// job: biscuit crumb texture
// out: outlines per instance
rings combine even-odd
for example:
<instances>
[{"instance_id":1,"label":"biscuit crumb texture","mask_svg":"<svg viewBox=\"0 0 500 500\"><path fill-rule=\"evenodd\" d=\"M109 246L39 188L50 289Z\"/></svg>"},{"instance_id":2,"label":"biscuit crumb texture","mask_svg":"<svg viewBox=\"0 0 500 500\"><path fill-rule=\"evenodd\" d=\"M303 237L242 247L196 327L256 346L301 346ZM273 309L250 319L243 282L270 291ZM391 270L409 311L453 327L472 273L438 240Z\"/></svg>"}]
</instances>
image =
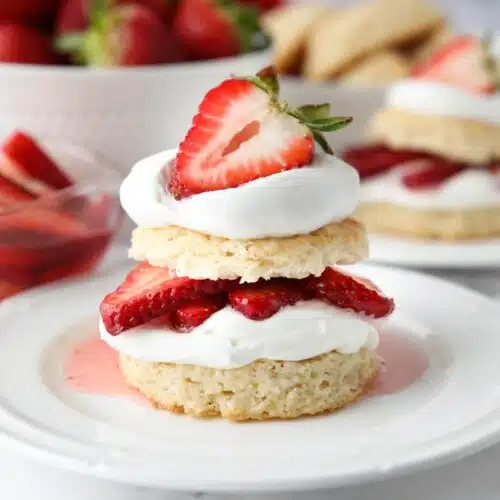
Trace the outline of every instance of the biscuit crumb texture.
<instances>
[{"instance_id":1,"label":"biscuit crumb texture","mask_svg":"<svg viewBox=\"0 0 500 500\"><path fill-rule=\"evenodd\" d=\"M280 419L290 419L327 412L342 408L362 395L377 374L378 363L375 352L365 349L353 354L342 354L333 351L304 361L286 361L258 360L237 369L217 369L194 365L142 362L125 355L120 356L121 369L128 384L138 389L156 408L198 417L222 417L234 421Z\"/></svg>"},{"instance_id":2,"label":"biscuit crumb texture","mask_svg":"<svg viewBox=\"0 0 500 500\"><path fill-rule=\"evenodd\" d=\"M356 220L350 218L331 224L309 234L283 238L271 238L247 240L233 240L207 235L176 226L170 226L163 228L137 228L133 233L129 256L138 261L148 261L151 265L170 268L180 276L195 279L232 279L241 278L241 282L254 282L260 279L283 277L301 279L311 275L320 275L326 267L357 262L368 256L368 244L364 227Z\"/></svg>"}]
</instances>

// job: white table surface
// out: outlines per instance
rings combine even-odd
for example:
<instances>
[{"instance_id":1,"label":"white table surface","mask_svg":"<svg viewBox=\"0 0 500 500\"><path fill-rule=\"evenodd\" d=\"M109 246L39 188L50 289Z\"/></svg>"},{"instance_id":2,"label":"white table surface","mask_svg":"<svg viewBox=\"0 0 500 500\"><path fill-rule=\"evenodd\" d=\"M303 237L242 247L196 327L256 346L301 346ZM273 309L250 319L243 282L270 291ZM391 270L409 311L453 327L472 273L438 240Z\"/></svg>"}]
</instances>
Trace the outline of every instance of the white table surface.
<instances>
[{"instance_id":1,"label":"white table surface","mask_svg":"<svg viewBox=\"0 0 500 500\"><path fill-rule=\"evenodd\" d=\"M307 492L294 494L268 495L204 495L200 493L187 494L144 489L117 484L54 469L13 454L0 448L0 499L7 500L188 500L201 497L207 500L363 500L498 500L500 496L500 445L467 459L429 471L413 475L364 486L318 492ZM500 270L485 271L433 273L479 290L497 299L500 307ZM117 249L112 254L114 263L124 260L124 249Z\"/></svg>"}]
</instances>

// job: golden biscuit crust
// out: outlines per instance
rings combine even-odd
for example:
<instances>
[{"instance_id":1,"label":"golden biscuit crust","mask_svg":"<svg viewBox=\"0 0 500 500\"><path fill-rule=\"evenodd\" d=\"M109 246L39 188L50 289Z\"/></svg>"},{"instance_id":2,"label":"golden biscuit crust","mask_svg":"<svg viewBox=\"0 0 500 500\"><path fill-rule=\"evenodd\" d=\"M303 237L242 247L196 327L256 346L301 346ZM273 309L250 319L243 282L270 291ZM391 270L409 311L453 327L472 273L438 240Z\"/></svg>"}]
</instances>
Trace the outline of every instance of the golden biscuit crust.
<instances>
[{"instance_id":1,"label":"golden biscuit crust","mask_svg":"<svg viewBox=\"0 0 500 500\"><path fill-rule=\"evenodd\" d=\"M362 349L355 354L343 354L331 352L303 361L286 361L258 360L243 367L232 369L217 369L193 365L181 365L169 363L155 363L141 362L124 355L120 355L120 366L128 384L137 389L157 408L198 417L222 417L234 421L280 419L290 419L327 412L342 408L362 395L377 374L378 362L374 351Z\"/></svg>"},{"instance_id":2,"label":"golden biscuit crust","mask_svg":"<svg viewBox=\"0 0 500 500\"><path fill-rule=\"evenodd\" d=\"M483 208L471 210L421 210L388 203L369 203L360 205L356 213L357 217L364 223L369 231L389 235L448 241L469 240L489 238L500 236L500 207Z\"/></svg>"},{"instance_id":3,"label":"golden biscuit crust","mask_svg":"<svg viewBox=\"0 0 500 500\"><path fill-rule=\"evenodd\" d=\"M310 275L320 275L326 267L337 265L354 263L366 257L368 253L368 245L365 231L361 224L352 218L348 218L342 221L330 224L309 234L283 238L269 238L254 240L232 240L208 235L175 226L170 226L163 228L138 228L133 232L131 248L129 254L135 260L146 261L155 266L168 267L176 271L177 275L198 279L229 279L240 278L244 282L254 282L260 279L269 279L275 277L304 278Z\"/></svg>"},{"instance_id":4,"label":"golden biscuit crust","mask_svg":"<svg viewBox=\"0 0 500 500\"><path fill-rule=\"evenodd\" d=\"M422 114L392 108L388 108L381 111L374 116L368 127L368 136L370 140L377 141L396 149L411 149L428 152L446 157L457 161L481 165L500 158L500 127L484 122L477 121L465 118Z\"/></svg>"}]
</instances>

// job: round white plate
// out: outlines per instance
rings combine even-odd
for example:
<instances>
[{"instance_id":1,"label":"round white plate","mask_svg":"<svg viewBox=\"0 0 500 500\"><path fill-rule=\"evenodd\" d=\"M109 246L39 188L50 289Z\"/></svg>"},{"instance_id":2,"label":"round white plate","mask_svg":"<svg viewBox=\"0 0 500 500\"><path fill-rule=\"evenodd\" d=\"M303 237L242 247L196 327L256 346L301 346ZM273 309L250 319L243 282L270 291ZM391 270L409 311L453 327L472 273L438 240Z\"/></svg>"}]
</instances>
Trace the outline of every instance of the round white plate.
<instances>
[{"instance_id":1,"label":"round white plate","mask_svg":"<svg viewBox=\"0 0 500 500\"><path fill-rule=\"evenodd\" d=\"M398 310L387 327L420 343L429 356L429 369L423 377L407 389L397 394L367 398L349 408L331 415L285 422L234 424L219 420L198 420L157 411L125 399L79 394L63 385L61 366L76 341L96 332L98 305L103 295L123 279L124 270L103 274L87 281L74 281L33 291L3 302L0 307L0 441L52 465L133 484L188 491L253 491L292 490L360 483L460 458L492 443L500 437L500 309L497 304L476 293L444 281L405 271L355 265L356 271L370 278L396 299Z\"/></svg>"},{"instance_id":2,"label":"round white plate","mask_svg":"<svg viewBox=\"0 0 500 500\"><path fill-rule=\"evenodd\" d=\"M500 239L496 239L476 242L465 242L453 243L431 242L369 234L370 250L370 260L375 262L412 267L441 269L488 268L500 267Z\"/></svg>"}]
</instances>

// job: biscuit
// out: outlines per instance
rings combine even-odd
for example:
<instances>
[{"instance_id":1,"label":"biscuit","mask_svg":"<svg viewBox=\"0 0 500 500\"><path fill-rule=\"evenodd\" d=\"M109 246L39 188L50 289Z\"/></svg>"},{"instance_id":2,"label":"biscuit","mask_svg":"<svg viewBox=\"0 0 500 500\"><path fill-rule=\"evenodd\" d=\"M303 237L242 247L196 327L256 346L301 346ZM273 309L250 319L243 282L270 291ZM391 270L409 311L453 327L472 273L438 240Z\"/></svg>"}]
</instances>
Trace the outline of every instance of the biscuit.
<instances>
[{"instance_id":1,"label":"biscuit","mask_svg":"<svg viewBox=\"0 0 500 500\"><path fill-rule=\"evenodd\" d=\"M391 108L387 108L377 113L373 118L368 127L368 135L370 139L384 144L395 149L410 149L427 152L446 157L455 161L481 165L500 158L500 127L487 123L465 118L422 114Z\"/></svg>"},{"instance_id":2,"label":"biscuit","mask_svg":"<svg viewBox=\"0 0 500 500\"><path fill-rule=\"evenodd\" d=\"M357 211L356 215L366 226L369 231L389 235L426 239L449 241L482 239L500 236L500 206L465 210L422 210L389 203L367 203L360 206Z\"/></svg>"},{"instance_id":3,"label":"biscuit","mask_svg":"<svg viewBox=\"0 0 500 500\"><path fill-rule=\"evenodd\" d=\"M413 64L417 64L426 60L430 57L446 44L452 37L452 31L450 27L446 25L442 25L432 32L429 37L428 37L415 47L410 56Z\"/></svg>"},{"instance_id":4,"label":"biscuit","mask_svg":"<svg viewBox=\"0 0 500 500\"><path fill-rule=\"evenodd\" d=\"M279 72L283 73L292 72L299 69L309 32L317 21L328 12L332 13L330 9L320 7L304 6L290 6L273 9L262 17L261 22L264 28L271 36L273 40L274 60L274 64Z\"/></svg>"},{"instance_id":5,"label":"biscuit","mask_svg":"<svg viewBox=\"0 0 500 500\"><path fill-rule=\"evenodd\" d=\"M163 228L137 228L132 235L132 244L129 254L134 260L146 261L155 266L168 267L176 271L177 275L198 279L229 279L240 278L244 282L254 282L262 278L285 277L301 279L311 275L320 275L326 267L342 264L356 263L368 255L368 246L365 231L361 224L353 219L349 218L342 221L333 223L309 234L283 238L270 238L254 240L233 240L207 235L176 226L170 226Z\"/></svg>"},{"instance_id":6,"label":"biscuit","mask_svg":"<svg viewBox=\"0 0 500 500\"><path fill-rule=\"evenodd\" d=\"M340 76L338 81L342 83L360 86L369 85L385 85L404 78L409 75L410 65L406 58L395 51L385 50L368 57L360 62L345 73Z\"/></svg>"},{"instance_id":7,"label":"biscuit","mask_svg":"<svg viewBox=\"0 0 500 500\"><path fill-rule=\"evenodd\" d=\"M375 378L378 367L376 352L365 349L353 354L341 354L334 351L304 361L288 361L258 360L237 369L217 369L195 365L143 362L124 355L120 356L121 369L127 383L141 392L157 408L198 417L221 417L232 420L290 419L327 412L342 408L357 399Z\"/></svg>"},{"instance_id":8,"label":"biscuit","mask_svg":"<svg viewBox=\"0 0 500 500\"><path fill-rule=\"evenodd\" d=\"M372 0L368 2L362 2L316 24L310 35L306 50L304 69L307 78L314 81L320 81L338 75L363 57L383 49L411 43L423 37L442 23L443 17L438 9L422 0Z\"/></svg>"}]
</instances>

